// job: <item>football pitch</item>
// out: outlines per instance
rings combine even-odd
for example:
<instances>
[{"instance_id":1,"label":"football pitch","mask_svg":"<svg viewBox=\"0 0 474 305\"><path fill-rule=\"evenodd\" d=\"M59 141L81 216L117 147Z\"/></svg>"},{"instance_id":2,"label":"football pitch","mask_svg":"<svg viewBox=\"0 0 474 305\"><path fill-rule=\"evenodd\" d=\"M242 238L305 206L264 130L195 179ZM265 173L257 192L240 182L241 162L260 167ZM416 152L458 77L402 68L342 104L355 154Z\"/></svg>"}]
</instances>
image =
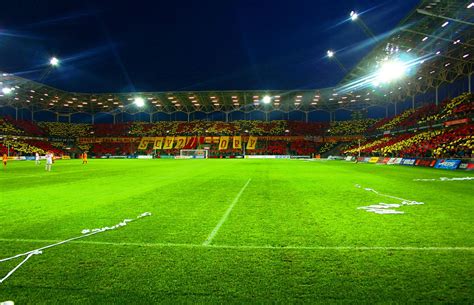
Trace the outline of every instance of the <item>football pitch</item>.
<instances>
[{"instance_id":1,"label":"football pitch","mask_svg":"<svg viewBox=\"0 0 474 305\"><path fill-rule=\"evenodd\" d=\"M261 160L92 160L85 166L79 160L57 161L50 173L44 171L44 161L39 167L32 162L10 162L5 170L0 170L0 259L9 257L81 235L82 230L112 226L146 212L153 214L120 227L46 249L41 254L33 255L5 281L0 284L0 301L12 300L17 304L92 304L215 303L328 303L423 302L474 303L474 180L439 181L439 177L456 178L474 176L472 172L350 163L339 161ZM382 203L401 204L403 200L425 203L402 205L393 209L404 214L379 214L358 208ZM0 263L0 279L4 276L26 257Z\"/></svg>"}]
</instances>

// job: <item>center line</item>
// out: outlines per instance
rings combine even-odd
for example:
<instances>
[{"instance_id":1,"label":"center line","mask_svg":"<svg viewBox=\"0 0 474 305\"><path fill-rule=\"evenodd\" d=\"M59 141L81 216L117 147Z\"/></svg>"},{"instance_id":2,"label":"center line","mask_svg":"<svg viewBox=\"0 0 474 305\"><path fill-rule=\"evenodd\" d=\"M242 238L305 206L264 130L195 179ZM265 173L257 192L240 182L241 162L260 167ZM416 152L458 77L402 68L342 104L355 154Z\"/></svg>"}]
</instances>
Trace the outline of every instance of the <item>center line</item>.
<instances>
[{"instance_id":1,"label":"center line","mask_svg":"<svg viewBox=\"0 0 474 305\"><path fill-rule=\"evenodd\" d=\"M206 246L210 244L220 228L227 219L233 208L238 201L244 191L247 187L251 180L251 178L249 178L245 185L242 188L236 196L232 202L219 222L203 243L202 245Z\"/></svg>"}]
</instances>

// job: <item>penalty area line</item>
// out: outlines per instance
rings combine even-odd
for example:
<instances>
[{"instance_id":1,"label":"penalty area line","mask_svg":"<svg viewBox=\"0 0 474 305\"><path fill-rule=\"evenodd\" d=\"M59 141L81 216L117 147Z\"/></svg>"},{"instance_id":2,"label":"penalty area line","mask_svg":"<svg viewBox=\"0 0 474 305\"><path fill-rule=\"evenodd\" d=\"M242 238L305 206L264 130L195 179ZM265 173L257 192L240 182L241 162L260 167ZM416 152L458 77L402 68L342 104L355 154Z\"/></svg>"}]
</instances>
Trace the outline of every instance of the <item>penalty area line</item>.
<instances>
[{"instance_id":1,"label":"penalty area line","mask_svg":"<svg viewBox=\"0 0 474 305\"><path fill-rule=\"evenodd\" d=\"M347 250L351 251L388 251L392 250L397 251L474 251L474 247L469 247L461 246L457 247L453 246L428 246L424 247L404 246L283 246L261 245L220 245L210 244L206 245L200 244L176 243L144 243L122 242L108 242L98 241L79 240L75 241L71 241L69 244L99 245L112 246L146 247L153 248L189 248L224 249L247 250L298 250L321 251L343 251ZM16 239L0 238L0 242L11 242L34 243L46 243L57 242L60 240L46 240L24 239Z\"/></svg>"},{"instance_id":2,"label":"penalty area line","mask_svg":"<svg viewBox=\"0 0 474 305\"><path fill-rule=\"evenodd\" d=\"M243 186L230 205L222 217L219 222L203 243L202 245L205 246L211 245L210 244L222 225L227 219L234 207L249 184L251 180L251 178L250 177L244 186Z\"/></svg>"}]
</instances>

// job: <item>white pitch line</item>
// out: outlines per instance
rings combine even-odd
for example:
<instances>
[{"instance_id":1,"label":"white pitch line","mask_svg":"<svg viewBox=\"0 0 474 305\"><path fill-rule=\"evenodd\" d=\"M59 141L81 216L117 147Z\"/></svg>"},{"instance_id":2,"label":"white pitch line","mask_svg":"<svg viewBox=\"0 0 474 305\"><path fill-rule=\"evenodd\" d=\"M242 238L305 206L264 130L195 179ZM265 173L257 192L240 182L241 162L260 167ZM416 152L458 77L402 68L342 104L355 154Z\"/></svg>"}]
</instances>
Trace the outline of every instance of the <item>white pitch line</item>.
<instances>
[{"instance_id":1,"label":"white pitch line","mask_svg":"<svg viewBox=\"0 0 474 305\"><path fill-rule=\"evenodd\" d=\"M385 251L389 250L412 251L474 251L474 247L468 247L462 246L458 247L454 246L435 247L431 246L424 247L404 246L283 246L261 245L209 245L197 244L175 243L141 243L119 242L108 242L84 240L79 241L71 241L70 244L106 245L119 247L122 246L141 247L162 248L188 248L225 249L248 250L305 250L316 251L320 250L337 251L351 250L360 251ZM58 242L58 240L46 240L24 239L16 239L0 238L0 242L12 242L35 243L47 243Z\"/></svg>"},{"instance_id":2,"label":"white pitch line","mask_svg":"<svg viewBox=\"0 0 474 305\"><path fill-rule=\"evenodd\" d=\"M247 187L251 180L251 178L250 177L244 186L243 186L230 205L224 214L219 222L203 243L202 245L206 246L210 244L222 225L227 219L233 208L238 201L244 191Z\"/></svg>"}]
</instances>

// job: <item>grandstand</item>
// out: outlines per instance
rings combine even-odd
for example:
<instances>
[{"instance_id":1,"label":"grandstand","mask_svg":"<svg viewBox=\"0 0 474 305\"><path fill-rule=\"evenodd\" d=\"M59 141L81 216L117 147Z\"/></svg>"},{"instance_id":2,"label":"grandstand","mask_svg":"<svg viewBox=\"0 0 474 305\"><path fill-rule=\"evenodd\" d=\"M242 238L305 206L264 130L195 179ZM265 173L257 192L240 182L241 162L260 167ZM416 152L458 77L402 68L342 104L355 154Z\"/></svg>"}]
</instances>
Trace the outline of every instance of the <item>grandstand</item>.
<instances>
[{"instance_id":1,"label":"grandstand","mask_svg":"<svg viewBox=\"0 0 474 305\"><path fill-rule=\"evenodd\" d=\"M472 91L474 56L473 4L465 1L423 1L403 19L394 31L375 39L375 47L334 87L314 89L88 93L66 91L10 73L0 75L0 154L9 156L0 177L1 185L13 185L0 196L0 222L5 223L0 230L0 302L11 298L24 303L267 303L316 303L320 302L365 303L472 303L474 299L472 264L474 257L472 189L474 162L474 95ZM57 160L50 174L32 165L36 152L42 156L52 152ZM380 73L396 64L407 74L387 81ZM7 265L17 254L37 263ZM83 165L76 159L84 157L84 151L92 161ZM184 160L205 158L243 160ZM68 239L82 229L81 237Z\"/></svg>"}]
</instances>

